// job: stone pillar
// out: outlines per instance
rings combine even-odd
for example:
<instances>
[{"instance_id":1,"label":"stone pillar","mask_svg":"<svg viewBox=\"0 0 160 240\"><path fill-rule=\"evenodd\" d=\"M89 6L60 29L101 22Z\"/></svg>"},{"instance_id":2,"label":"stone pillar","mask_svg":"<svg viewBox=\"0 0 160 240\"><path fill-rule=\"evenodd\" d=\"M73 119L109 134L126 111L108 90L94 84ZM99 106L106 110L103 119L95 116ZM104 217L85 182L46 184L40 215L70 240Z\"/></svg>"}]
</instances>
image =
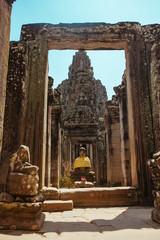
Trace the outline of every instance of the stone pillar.
<instances>
[{"instance_id":1,"label":"stone pillar","mask_svg":"<svg viewBox=\"0 0 160 240\"><path fill-rule=\"evenodd\" d=\"M73 158L73 163L72 162L72 154L71 156L72 151L72 147L71 138L69 132L70 131L65 129L63 132L62 142L61 146L62 144L62 151L61 160L62 158L61 173L63 177L64 175L64 166L66 163L70 165L72 168L72 164L74 163L75 158L74 160ZM77 142L76 143L77 145Z\"/></svg>"},{"instance_id":2,"label":"stone pillar","mask_svg":"<svg viewBox=\"0 0 160 240\"><path fill-rule=\"evenodd\" d=\"M95 167L96 181L99 185L100 184L100 180L99 169L99 162L98 155L99 151L98 146L98 141L96 141L95 146L95 152L94 150L95 156L95 166L94 164Z\"/></svg>"},{"instance_id":3,"label":"stone pillar","mask_svg":"<svg viewBox=\"0 0 160 240\"><path fill-rule=\"evenodd\" d=\"M61 94L58 90L54 90L53 96L52 109L51 129L51 182L52 186L59 188L59 182L61 174L61 131L60 124L61 106Z\"/></svg>"},{"instance_id":4,"label":"stone pillar","mask_svg":"<svg viewBox=\"0 0 160 240\"><path fill-rule=\"evenodd\" d=\"M12 155L19 145L23 144L29 146L31 157L31 163L39 166L40 182L40 187L44 186L45 174L46 145L47 119L47 107L48 85L48 50L46 41L39 40L27 43L23 42L15 42L11 43L10 51L8 76L7 83L6 110L5 108L4 143L2 154L5 169L1 168L2 172L6 176L8 165L7 167L8 156Z\"/></svg>"},{"instance_id":5,"label":"stone pillar","mask_svg":"<svg viewBox=\"0 0 160 240\"><path fill-rule=\"evenodd\" d=\"M53 105L52 110L52 117L51 134L51 170L51 183L53 187L55 187L59 188L59 186L61 163L60 144L61 146L60 133L60 121L59 123L60 117L60 109L55 109Z\"/></svg>"},{"instance_id":6,"label":"stone pillar","mask_svg":"<svg viewBox=\"0 0 160 240\"><path fill-rule=\"evenodd\" d=\"M114 90L119 100L119 105L120 123L120 127L121 145L121 159L122 169L122 173L123 183L122 181L123 186L131 186L131 174L130 155L130 145L129 141L128 116L127 102L126 87L126 76L124 72L122 84L117 87L114 88Z\"/></svg>"},{"instance_id":7,"label":"stone pillar","mask_svg":"<svg viewBox=\"0 0 160 240\"><path fill-rule=\"evenodd\" d=\"M40 188L44 186L45 182L45 172L46 150L46 145L47 123L47 109L48 87L48 53L47 42L42 39L38 39L40 40L28 42L29 47L28 62L29 79L28 88L28 95L26 113L26 117L25 134L24 141L25 145L29 146L30 150L31 158L31 163L39 166L40 182Z\"/></svg>"},{"instance_id":8,"label":"stone pillar","mask_svg":"<svg viewBox=\"0 0 160 240\"><path fill-rule=\"evenodd\" d=\"M151 108L149 92L149 80L147 75L146 60L146 49L145 45L142 40L141 35L137 34L136 37L136 43L133 38L129 40L125 51L126 61L127 96L128 114L129 136L130 142L131 164L131 168L132 186L136 187L145 194L149 194L149 180L147 175L146 159L151 158L151 154L153 153L154 149L153 139L152 124Z\"/></svg>"},{"instance_id":9,"label":"stone pillar","mask_svg":"<svg viewBox=\"0 0 160 240\"><path fill-rule=\"evenodd\" d=\"M20 42L11 42L10 45L9 61L8 63L9 67L7 79L6 98L5 114L4 121L4 135L3 139L2 158L0 165L0 183L5 185L8 172L9 163L9 159L12 154L18 149L21 144L24 144L25 128L26 106L27 102L28 90L28 79L27 66L28 52L28 48L27 44Z\"/></svg>"},{"instance_id":10,"label":"stone pillar","mask_svg":"<svg viewBox=\"0 0 160 240\"><path fill-rule=\"evenodd\" d=\"M160 82L159 78L160 74L160 43L156 43L152 46L151 51L151 65L150 63L151 71L151 98L153 117L153 126L155 142L155 151L159 151L160 149Z\"/></svg>"},{"instance_id":11,"label":"stone pillar","mask_svg":"<svg viewBox=\"0 0 160 240\"><path fill-rule=\"evenodd\" d=\"M122 176L121 157L121 145L120 132L119 113L119 104L118 104L116 96L113 96L111 101L107 102L106 118L107 142L107 185L110 186L121 186L122 184Z\"/></svg>"},{"instance_id":12,"label":"stone pillar","mask_svg":"<svg viewBox=\"0 0 160 240\"><path fill-rule=\"evenodd\" d=\"M10 22L11 10L12 8L11 3L14 1L1 0L0 3L0 163L1 161L1 152L2 148L3 130L4 114L5 110L5 106L6 90L7 75L8 65L9 48L10 28Z\"/></svg>"},{"instance_id":13,"label":"stone pillar","mask_svg":"<svg viewBox=\"0 0 160 240\"><path fill-rule=\"evenodd\" d=\"M47 126L47 137L46 154L46 164L45 181L45 185L48 187L52 186L51 185L51 130L52 114L52 110L53 94L53 78L49 76L48 79L48 109Z\"/></svg>"},{"instance_id":14,"label":"stone pillar","mask_svg":"<svg viewBox=\"0 0 160 240\"><path fill-rule=\"evenodd\" d=\"M50 187L51 183L51 116L52 112L51 110L52 108L49 104L48 109L47 125L47 137L46 152L46 165L45 180L45 186Z\"/></svg>"},{"instance_id":15,"label":"stone pillar","mask_svg":"<svg viewBox=\"0 0 160 240\"><path fill-rule=\"evenodd\" d=\"M98 138L97 145L97 164L96 168L97 182L102 185L103 184L105 183L105 185L107 181L106 177L107 179L106 175L107 177L107 170L106 172L107 167L106 160L106 146L105 144L103 135L102 134L97 137Z\"/></svg>"}]
</instances>

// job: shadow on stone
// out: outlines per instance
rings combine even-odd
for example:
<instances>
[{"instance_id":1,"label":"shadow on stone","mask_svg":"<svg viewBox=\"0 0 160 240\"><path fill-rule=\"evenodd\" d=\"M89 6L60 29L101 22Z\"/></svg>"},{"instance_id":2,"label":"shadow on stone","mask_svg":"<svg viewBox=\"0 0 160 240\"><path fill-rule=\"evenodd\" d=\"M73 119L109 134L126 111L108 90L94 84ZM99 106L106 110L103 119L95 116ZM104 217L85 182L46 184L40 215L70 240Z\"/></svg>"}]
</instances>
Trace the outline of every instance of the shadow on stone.
<instances>
[{"instance_id":1,"label":"shadow on stone","mask_svg":"<svg viewBox=\"0 0 160 240\"><path fill-rule=\"evenodd\" d=\"M113 219L104 219L106 218L100 219L94 219L89 222L86 222L86 220L80 220L79 222L78 218L70 221L68 222L67 223L64 217L64 221L53 221L49 220L45 221L43 227L38 231L12 231L0 231L0 233L3 233L7 235L12 235L21 236L19 235L38 233L36 234L54 233L59 234L67 232L98 232L100 233L110 231L115 231L129 229L154 229L159 229L159 225L150 219L148 209L149 208L143 208L140 212L140 207L134 208L136 207L129 207L128 209ZM153 209L151 208L149 210L150 211Z\"/></svg>"}]
</instances>

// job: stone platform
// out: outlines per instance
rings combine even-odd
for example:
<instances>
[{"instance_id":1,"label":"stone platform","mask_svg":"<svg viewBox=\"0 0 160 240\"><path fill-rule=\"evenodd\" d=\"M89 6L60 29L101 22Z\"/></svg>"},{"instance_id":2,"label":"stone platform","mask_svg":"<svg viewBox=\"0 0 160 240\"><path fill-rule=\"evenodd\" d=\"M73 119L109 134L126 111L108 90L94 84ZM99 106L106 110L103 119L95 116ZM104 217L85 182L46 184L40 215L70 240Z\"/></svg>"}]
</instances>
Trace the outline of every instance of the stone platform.
<instances>
[{"instance_id":1,"label":"stone platform","mask_svg":"<svg viewBox=\"0 0 160 240\"><path fill-rule=\"evenodd\" d=\"M86 188L66 189L60 189L60 200L72 200L74 205L74 207L108 207L113 206L111 207L126 206L134 206L139 205L138 193L136 188L132 187L109 187L111 188L103 187L98 187L94 188Z\"/></svg>"}]
</instances>

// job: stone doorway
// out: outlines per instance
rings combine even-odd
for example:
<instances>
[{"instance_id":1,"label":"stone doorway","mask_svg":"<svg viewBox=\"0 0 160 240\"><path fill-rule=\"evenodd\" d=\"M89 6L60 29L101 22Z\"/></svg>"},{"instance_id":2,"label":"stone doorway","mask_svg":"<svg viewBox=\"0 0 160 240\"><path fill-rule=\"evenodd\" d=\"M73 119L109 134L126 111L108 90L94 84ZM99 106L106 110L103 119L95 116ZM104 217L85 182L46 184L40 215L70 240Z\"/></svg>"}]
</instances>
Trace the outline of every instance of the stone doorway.
<instances>
[{"instance_id":1,"label":"stone doorway","mask_svg":"<svg viewBox=\"0 0 160 240\"><path fill-rule=\"evenodd\" d=\"M60 175L64 176L65 169L63 165L70 165L70 168L73 169L74 161L79 155L79 146L83 145L87 146L87 154L91 160L93 171L96 172L98 183L104 186L130 186L131 184L130 177L131 179L130 166L130 156L129 143L126 151L126 144L122 144L122 148L120 145L121 137L123 142L124 135L119 132L123 130L123 124L120 130L120 125L119 106L122 112L121 117L123 119L125 114L128 120L128 114L127 105L125 102L123 109L118 104L118 98L117 101L117 113L115 112L118 122L114 132L112 131L115 123L106 125L106 131L104 123L105 115L105 107L106 109L106 115L110 114L108 107L110 101L107 102L108 89L108 82L111 81L110 77L106 78L105 87L100 80L93 81L91 86L89 79L95 79L95 69L92 64L91 58L89 58L89 53L95 53L94 60L95 62L95 56L99 57L100 52L107 62L108 51L77 51L75 52L70 50L66 52L62 51L53 51L55 55L52 60L52 65L48 68L55 68L54 61L56 61L56 57L62 56L60 52L63 52L65 58L71 54L75 53L72 57L72 64L69 65L67 74L69 77L61 82L55 90L61 92L61 107L62 105L61 131L65 133L65 137L71 139L70 147L68 144L67 150L65 147L66 141L63 140L63 134L61 134L61 160L62 170ZM94 102L95 107L94 111L97 111L97 118L101 119L101 121L97 121L97 127L101 126L99 133L95 133L95 143L93 147L92 135L94 130L89 132L84 123L82 128L82 122L83 116L79 115L79 109L85 111L82 106L90 105L91 101ZM112 137L117 139L115 143L110 142L108 137L105 133L105 131L112 133ZM126 83L123 82L124 94L122 97L126 102L125 90L126 92ZM70 125L71 129L68 134L66 134L65 125ZM108 153L112 147L112 152L119 151L115 154L111 154L107 153L107 145L111 145L108 148ZM96 83L96 93L97 99L95 99L95 94L92 87ZM87 124L90 125L91 118L88 116ZM126 120L126 132L128 135L128 123ZM70 156L65 157L67 151L71 151ZM108 68L106 69L109 65L105 63L105 72L107 72ZM70 107L69 116L67 116L68 107ZM128 150L129 153L127 159L125 155ZM109 58L111 59L110 53L114 51L109 51ZM79 122L76 115L82 120ZM78 129L74 128L75 122ZM90 71L94 73L90 77ZM122 82L122 76L118 83ZM116 86L112 84L112 88ZM96 104L97 100L100 104ZM59 66L56 65L58 70ZM124 151L123 155L120 154ZM85 74L82 74L84 70ZM90 88L90 91L86 90ZM93 105L92 107L92 113L93 111ZM76 108L76 112L73 114ZM83 130L84 126L86 130ZM87 68L89 68L89 73ZM97 144L98 142L102 143ZM117 132L119 131L117 136Z\"/></svg>"},{"instance_id":2,"label":"stone doorway","mask_svg":"<svg viewBox=\"0 0 160 240\"><path fill-rule=\"evenodd\" d=\"M20 51L25 64L21 63L23 67L23 74L21 72L21 79L23 75L24 85L19 87L20 89L19 93L23 100L19 105L19 110L17 113L17 119L14 123L6 123L6 129L12 129L16 137L16 142L8 136L7 141L10 141L10 149L17 149L17 145L25 144L29 146L34 155L32 155L32 159L40 168L40 178L41 186L45 185L45 164L48 160L46 157L46 138L47 116L47 98L48 92L47 88L48 80L47 76L48 56L48 50L58 49L60 50L64 49L107 50L125 50L126 60L126 68L127 90L129 132L131 155L131 165L132 185L144 192L148 192L148 179L145 164L146 159L150 158L153 152L152 128L151 113L148 92L148 87L146 67L146 59L143 53L145 46L142 34L142 27L137 23L120 23L111 25L103 23L93 23L89 24L62 24L58 25L46 24L32 24L22 26L21 41L16 43L11 43L11 51L16 49L17 53L17 58ZM58 126L58 114L55 108L53 125ZM8 108L13 109L14 101L10 102ZM31 135L33 136L31 142L30 139ZM58 157L55 151L54 156ZM39 123L39 119L44 120ZM57 129L57 139L59 132ZM6 117L9 112L6 111ZM35 138L39 140L34 141Z\"/></svg>"}]
</instances>

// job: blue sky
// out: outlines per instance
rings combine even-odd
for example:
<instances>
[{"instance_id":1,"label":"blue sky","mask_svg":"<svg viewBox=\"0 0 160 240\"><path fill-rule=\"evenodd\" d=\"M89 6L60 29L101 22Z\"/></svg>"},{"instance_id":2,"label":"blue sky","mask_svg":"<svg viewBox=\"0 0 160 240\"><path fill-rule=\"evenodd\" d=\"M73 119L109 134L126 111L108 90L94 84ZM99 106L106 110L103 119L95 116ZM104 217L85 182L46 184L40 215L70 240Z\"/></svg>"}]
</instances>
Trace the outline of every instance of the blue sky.
<instances>
[{"instance_id":1,"label":"blue sky","mask_svg":"<svg viewBox=\"0 0 160 240\"><path fill-rule=\"evenodd\" d=\"M98 22L115 23L123 21L128 21L139 22L143 25L158 23L160 24L160 0L17 0L13 5L11 20L11 40L19 41L21 28L22 24L37 23L49 23L56 24L60 23L87 22ZM121 82L123 72L125 68L125 60L124 51L87 51L88 54L91 60L91 64L94 69L94 77L101 80L106 87L109 99L110 99L113 93L113 87L119 85ZM49 73L55 80L55 88L63 80L68 77L68 68L72 61L72 57L75 52L71 50L59 51L52 50L54 51L49 51Z\"/></svg>"}]
</instances>

